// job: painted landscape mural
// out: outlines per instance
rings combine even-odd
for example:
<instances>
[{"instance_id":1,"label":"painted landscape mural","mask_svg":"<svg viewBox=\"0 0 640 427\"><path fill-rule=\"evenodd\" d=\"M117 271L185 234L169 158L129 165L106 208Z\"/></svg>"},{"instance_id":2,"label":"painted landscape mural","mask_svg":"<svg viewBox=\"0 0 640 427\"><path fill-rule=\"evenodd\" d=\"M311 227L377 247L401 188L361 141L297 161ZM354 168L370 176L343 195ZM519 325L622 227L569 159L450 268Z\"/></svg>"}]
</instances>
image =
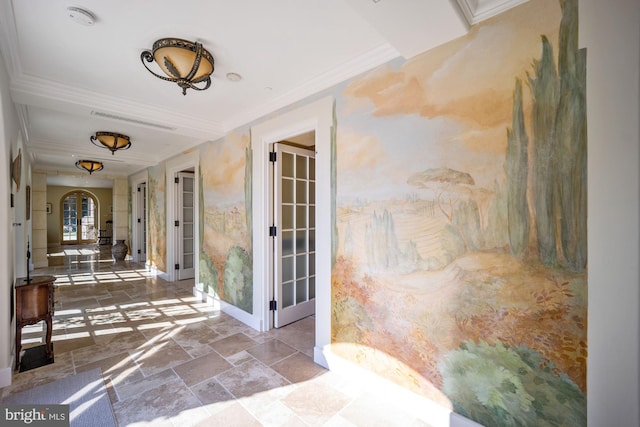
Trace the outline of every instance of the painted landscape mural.
<instances>
[{"instance_id":1,"label":"painted landscape mural","mask_svg":"<svg viewBox=\"0 0 640 427\"><path fill-rule=\"evenodd\" d=\"M578 48L578 0L533 0L472 28L468 35L407 61L397 60L342 85L337 101L338 127L336 141L336 223L338 244L332 274L332 349L336 353L485 425L586 425L587 305L585 51Z\"/></svg>"},{"instance_id":2,"label":"painted landscape mural","mask_svg":"<svg viewBox=\"0 0 640 427\"><path fill-rule=\"evenodd\" d=\"M166 197L165 182L165 164L162 163L157 166L148 169L149 177L149 255L149 263L160 271L166 271L166 210L165 201Z\"/></svg>"},{"instance_id":3,"label":"painted landscape mural","mask_svg":"<svg viewBox=\"0 0 640 427\"><path fill-rule=\"evenodd\" d=\"M201 232L198 288L208 294L236 306L249 313L253 313L253 286L251 236L252 223L251 172L252 161L248 132L231 134L222 140L207 144L200 149L200 228Z\"/></svg>"}]
</instances>

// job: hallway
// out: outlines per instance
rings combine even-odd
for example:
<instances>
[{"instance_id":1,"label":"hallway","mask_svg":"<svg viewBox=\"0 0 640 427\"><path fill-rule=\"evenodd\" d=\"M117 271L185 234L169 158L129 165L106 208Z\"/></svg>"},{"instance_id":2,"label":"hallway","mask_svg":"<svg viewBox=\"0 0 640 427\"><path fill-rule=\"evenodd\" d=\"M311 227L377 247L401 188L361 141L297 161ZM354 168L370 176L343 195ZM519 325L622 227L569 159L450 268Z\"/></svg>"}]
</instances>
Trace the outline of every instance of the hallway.
<instances>
[{"instance_id":1,"label":"hallway","mask_svg":"<svg viewBox=\"0 0 640 427\"><path fill-rule=\"evenodd\" d=\"M166 426L208 425L237 426L281 425L302 426L338 425L355 426L368 425L428 425L410 410L394 405L383 390L375 391L363 384L349 382L313 362L314 318L310 317L283 328L259 333L208 304L198 301L192 294L193 281L167 282L150 274L143 265L127 262L113 263L110 253L94 245L50 250L50 267L33 273L56 275L55 313L53 338L56 363L21 373L14 373L13 385L2 390L2 397L70 375L98 367L102 370L116 418L120 426L141 425ZM43 322L23 329L23 347L43 344Z\"/></svg>"}]
</instances>

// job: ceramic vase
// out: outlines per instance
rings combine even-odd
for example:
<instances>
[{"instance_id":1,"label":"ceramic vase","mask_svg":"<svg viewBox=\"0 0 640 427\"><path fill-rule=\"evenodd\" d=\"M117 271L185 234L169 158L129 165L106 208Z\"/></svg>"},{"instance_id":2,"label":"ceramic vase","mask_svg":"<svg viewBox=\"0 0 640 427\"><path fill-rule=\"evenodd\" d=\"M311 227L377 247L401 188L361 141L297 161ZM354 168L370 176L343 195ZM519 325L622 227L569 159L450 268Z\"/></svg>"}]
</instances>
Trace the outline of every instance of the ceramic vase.
<instances>
[{"instance_id":1,"label":"ceramic vase","mask_svg":"<svg viewBox=\"0 0 640 427\"><path fill-rule=\"evenodd\" d=\"M127 254L128 250L128 246L124 243L126 241L124 240L116 240L116 244L112 246L112 255L116 262L117 261L123 261L125 258Z\"/></svg>"}]
</instances>

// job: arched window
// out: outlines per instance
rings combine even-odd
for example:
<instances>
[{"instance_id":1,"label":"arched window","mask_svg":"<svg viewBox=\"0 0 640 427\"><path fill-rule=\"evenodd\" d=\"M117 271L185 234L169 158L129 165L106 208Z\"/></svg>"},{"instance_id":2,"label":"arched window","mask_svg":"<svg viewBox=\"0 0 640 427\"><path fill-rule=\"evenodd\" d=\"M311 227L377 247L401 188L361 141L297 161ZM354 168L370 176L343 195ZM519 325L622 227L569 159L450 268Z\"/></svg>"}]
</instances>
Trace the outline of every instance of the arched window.
<instances>
[{"instance_id":1,"label":"arched window","mask_svg":"<svg viewBox=\"0 0 640 427\"><path fill-rule=\"evenodd\" d=\"M96 198L89 193L81 191L74 191L64 196L61 202L61 232L63 244L72 244L93 243L97 241L98 235L98 206Z\"/></svg>"}]
</instances>

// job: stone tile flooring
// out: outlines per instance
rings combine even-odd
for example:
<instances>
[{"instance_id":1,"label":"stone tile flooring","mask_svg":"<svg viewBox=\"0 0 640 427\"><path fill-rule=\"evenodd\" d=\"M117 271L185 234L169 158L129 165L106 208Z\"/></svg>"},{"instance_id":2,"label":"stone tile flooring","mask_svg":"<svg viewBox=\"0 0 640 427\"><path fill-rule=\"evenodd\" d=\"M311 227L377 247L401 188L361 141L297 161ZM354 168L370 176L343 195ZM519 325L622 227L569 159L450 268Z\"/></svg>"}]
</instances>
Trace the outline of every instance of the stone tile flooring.
<instances>
[{"instance_id":1,"label":"stone tile flooring","mask_svg":"<svg viewBox=\"0 0 640 427\"><path fill-rule=\"evenodd\" d=\"M50 268L36 270L35 274L52 274L56 276L56 308L53 336L56 363L22 373L14 373L13 384L1 390L4 396L99 366L102 371L119 426L322 426L390 426L427 425L422 419L390 405L384 390L374 390L348 381L314 363L312 359L314 342L314 317L306 318L283 328L261 333L196 299L192 293L193 281L166 282L146 271L143 265L127 262L113 263L110 254L86 248L76 250L72 248L57 252ZM42 344L43 322L23 330L24 347Z\"/></svg>"}]
</instances>

